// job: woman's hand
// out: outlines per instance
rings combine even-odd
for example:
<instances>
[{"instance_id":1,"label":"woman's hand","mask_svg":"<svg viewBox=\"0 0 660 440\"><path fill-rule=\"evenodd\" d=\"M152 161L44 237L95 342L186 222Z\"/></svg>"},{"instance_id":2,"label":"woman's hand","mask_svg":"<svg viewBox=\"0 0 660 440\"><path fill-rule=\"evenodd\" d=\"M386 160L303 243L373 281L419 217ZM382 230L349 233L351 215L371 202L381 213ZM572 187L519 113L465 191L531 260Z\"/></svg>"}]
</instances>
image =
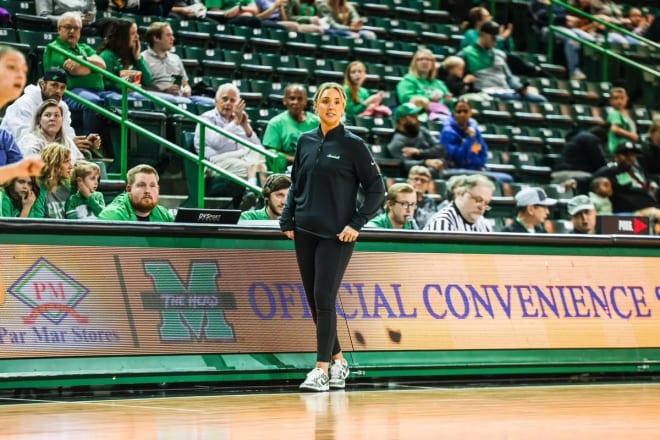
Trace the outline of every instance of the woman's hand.
<instances>
[{"instance_id":1,"label":"woman's hand","mask_svg":"<svg viewBox=\"0 0 660 440\"><path fill-rule=\"evenodd\" d=\"M79 181L78 185L78 189L81 195L86 199L90 197L92 193L91 189L82 181Z\"/></svg>"},{"instance_id":2,"label":"woman's hand","mask_svg":"<svg viewBox=\"0 0 660 440\"><path fill-rule=\"evenodd\" d=\"M286 237L292 240L294 240L295 236L295 234L294 230L288 230L283 232Z\"/></svg>"},{"instance_id":3,"label":"woman's hand","mask_svg":"<svg viewBox=\"0 0 660 440\"><path fill-rule=\"evenodd\" d=\"M359 235L359 232L347 225L348 226L345 226L341 233L337 234L339 240L343 242L352 242L356 241Z\"/></svg>"},{"instance_id":4,"label":"woman's hand","mask_svg":"<svg viewBox=\"0 0 660 440\"><path fill-rule=\"evenodd\" d=\"M141 57L141 45L140 40L138 37L133 43L131 46L132 52L135 60L139 60Z\"/></svg>"}]
</instances>

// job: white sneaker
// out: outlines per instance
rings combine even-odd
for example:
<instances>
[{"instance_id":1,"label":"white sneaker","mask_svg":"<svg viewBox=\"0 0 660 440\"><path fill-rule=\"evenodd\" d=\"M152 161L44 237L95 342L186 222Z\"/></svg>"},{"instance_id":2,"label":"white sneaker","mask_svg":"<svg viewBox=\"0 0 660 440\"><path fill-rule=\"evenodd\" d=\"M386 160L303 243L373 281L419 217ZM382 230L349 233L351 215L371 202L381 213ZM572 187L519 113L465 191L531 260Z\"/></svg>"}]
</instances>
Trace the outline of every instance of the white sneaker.
<instances>
[{"instance_id":1,"label":"white sneaker","mask_svg":"<svg viewBox=\"0 0 660 440\"><path fill-rule=\"evenodd\" d=\"M576 69L571 76L570 80L577 80L579 81L584 80L588 77L579 69Z\"/></svg>"},{"instance_id":2,"label":"white sneaker","mask_svg":"<svg viewBox=\"0 0 660 440\"><path fill-rule=\"evenodd\" d=\"M317 391L329 391L329 378L322 368L313 368L307 375L305 381L298 387L302 390Z\"/></svg>"},{"instance_id":3,"label":"white sneaker","mask_svg":"<svg viewBox=\"0 0 660 440\"><path fill-rule=\"evenodd\" d=\"M350 370L348 365L345 361L343 362L338 359L331 364L330 369L330 377L329 384L330 388L336 388L341 389L345 388L345 379L349 376Z\"/></svg>"}]
</instances>

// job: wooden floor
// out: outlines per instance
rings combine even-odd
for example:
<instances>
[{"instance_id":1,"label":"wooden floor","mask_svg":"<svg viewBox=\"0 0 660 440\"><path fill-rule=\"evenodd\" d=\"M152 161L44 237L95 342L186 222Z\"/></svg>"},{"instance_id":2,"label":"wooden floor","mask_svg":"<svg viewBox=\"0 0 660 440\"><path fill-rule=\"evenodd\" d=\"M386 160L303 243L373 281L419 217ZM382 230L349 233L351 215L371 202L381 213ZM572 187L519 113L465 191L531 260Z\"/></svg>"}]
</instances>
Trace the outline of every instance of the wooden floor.
<instances>
[{"instance_id":1,"label":"wooden floor","mask_svg":"<svg viewBox=\"0 0 660 440\"><path fill-rule=\"evenodd\" d=\"M313 394L290 393L225 395L80 401L52 401L0 399L0 438L13 440L54 439L154 439L163 440L196 439L325 439L358 440L423 439L628 439L633 440L660 439L660 384L590 385L576 386L491 387L485 388L425 388L365 389Z\"/></svg>"}]
</instances>

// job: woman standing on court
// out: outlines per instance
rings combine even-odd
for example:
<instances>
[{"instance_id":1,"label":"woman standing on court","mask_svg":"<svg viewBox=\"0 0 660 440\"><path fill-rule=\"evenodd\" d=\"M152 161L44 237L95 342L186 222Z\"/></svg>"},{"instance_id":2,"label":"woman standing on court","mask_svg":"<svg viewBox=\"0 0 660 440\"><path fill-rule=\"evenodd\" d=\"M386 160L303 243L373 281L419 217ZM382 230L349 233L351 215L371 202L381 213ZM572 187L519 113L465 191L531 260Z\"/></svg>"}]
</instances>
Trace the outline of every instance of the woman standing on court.
<instances>
[{"instance_id":1,"label":"woman standing on court","mask_svg":"<svg viewBox=\"0 0 660 440\"><path fill-rule=\"evenodd\" d=\"M346 130L341 122L347 102L344 88L338 83L324 83L319 87L314 99L314 108L321 121L317 129L303 133L299 139L292 169L292 184L280 221L281 229L287 237L294 240L297 260L304 288L316 328L317 352L316 367L310 371L299 388L314 391L326 391L330 388L344 388L350 370L343 356L337 336L336 298L342 278L348 264L361 228L376 214L384 199L385 188L381 174L366 144L358 137ZM358 207L357 195L360 185L364 191L364 202Z\"/></svg>"}]
</instances>

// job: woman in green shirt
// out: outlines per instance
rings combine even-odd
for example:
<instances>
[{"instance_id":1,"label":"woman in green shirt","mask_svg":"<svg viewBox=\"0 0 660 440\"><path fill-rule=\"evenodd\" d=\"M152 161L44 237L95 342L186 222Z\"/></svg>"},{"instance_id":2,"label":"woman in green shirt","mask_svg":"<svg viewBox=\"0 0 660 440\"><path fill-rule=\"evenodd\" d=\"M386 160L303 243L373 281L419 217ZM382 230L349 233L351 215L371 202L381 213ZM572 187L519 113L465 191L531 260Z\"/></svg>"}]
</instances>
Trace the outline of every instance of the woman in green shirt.
<instances>
[{"instance_id":1,"label":"woman in green shirt","mask_svg":"<svg viewBox=\"0 0 660 440\"><path fill-rule=\"evenodd\" d=\"M373 94L363 86L366 78L366 67L361 61L352 61L347 67L344 78L344 87L347 97L347 103L345 113L347 117L363 116L382 117L387 117L391 116L392 112L390 108L381 104L386 94L382 91Z\"/></svg>"},{"instance_id":2,"label":"woman in green shirt","mask_svg":"<svg viewBox=\"0 0 660 440\"><path fill-rule=\"evenodd\" d=\"M129 19L119 18L111 25L98 52L100 56L106 63L106 70L135 85L148 86L152 85L152 74L147 64L142 56L140 40L136 23ZM121 87L113 81L106 81L105 86L106 92L105 97L121 99ZM128 95L134 99L143 99L141 95L134 93ZM107 91L117 92L111 95Z\"/></svg>"}]
</instances>

